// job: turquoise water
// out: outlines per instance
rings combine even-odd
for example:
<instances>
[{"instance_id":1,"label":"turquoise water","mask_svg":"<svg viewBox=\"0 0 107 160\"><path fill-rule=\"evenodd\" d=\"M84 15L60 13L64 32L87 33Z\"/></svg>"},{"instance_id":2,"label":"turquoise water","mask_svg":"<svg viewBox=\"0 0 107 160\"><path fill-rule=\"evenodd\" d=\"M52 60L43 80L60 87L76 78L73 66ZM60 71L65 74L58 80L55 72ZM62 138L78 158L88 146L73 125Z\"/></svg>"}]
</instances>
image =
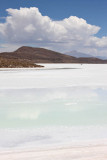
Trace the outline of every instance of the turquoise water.
<instances>
[{"instance_id":1,"label":"turquoise water","mask_svg":"<svg viewBox=\"0 0 107 160\"><path fill-rule=\"evenodd\" d=\"M46 126L53 126L60 125L71 126L80 125L78 126L85 125L102 125L107 124L107 90L105 89L98 88L78 87L69 87L67 88L55 88L33 89L15 89L1 90L0 93L0 128L9 128L13 127L14 128Z\"/></svg>"}]
</instances>

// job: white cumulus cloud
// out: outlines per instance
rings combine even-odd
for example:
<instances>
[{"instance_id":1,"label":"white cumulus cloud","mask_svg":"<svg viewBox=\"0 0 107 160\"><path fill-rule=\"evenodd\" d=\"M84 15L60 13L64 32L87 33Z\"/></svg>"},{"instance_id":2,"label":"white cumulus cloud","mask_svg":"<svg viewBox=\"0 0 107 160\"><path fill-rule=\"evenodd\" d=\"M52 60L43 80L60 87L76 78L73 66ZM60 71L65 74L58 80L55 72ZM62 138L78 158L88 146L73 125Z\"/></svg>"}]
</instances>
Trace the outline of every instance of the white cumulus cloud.
<instances>
[{"instance_id":1,"label":"white cumulus cloud","mask_svg":"<svg viewBox=\"0 0 107 160\"><path fill-rule=\"evenodd\" d=\"M107 37L105 37L99 38L94 35L99 32L100 28L99 26L92 25L87 23L84 19L73 16L57 21L53 20L47 16L43 16L40 12L37 7L33 7L29 8L11 9L7 9L8 15L6 19L5 23L0 23L0 34L2 38L0 39L4 39L6 43L4 46L20 46L25 44L30 45L32 44L39 47L45 47L56 50L63 51L71 50L76 49L82 51L89 52L99 52L98 48L100 48L100 51L106 48L107 46ZM1 46L3 45L2 43ZM14 48L16 47L11 47Z\"/></svg>"}]
</instances>

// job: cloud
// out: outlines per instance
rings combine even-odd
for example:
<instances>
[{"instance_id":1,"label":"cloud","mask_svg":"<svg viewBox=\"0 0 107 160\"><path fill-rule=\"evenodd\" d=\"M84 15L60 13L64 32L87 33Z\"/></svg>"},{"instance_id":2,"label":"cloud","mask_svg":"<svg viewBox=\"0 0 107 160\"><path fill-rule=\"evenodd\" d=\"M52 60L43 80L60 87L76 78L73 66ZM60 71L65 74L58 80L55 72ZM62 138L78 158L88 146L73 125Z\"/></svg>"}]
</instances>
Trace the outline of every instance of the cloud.
<instances>
[{"instance_id":1,"label":"cloud","mask_svg":"<svg viewBox=\"0 0 107 160\"><path fill-rule=\"evenodd\" d=\"M40 12L37 7L30 7L32 8L28 8L12 9L7 9L8 15L6 19L5 23L0 23L0 34L2 37L6 42L7 43L3 45L12 46L20 46L24 44L28 45L32 45L40 47L44 47L56 50L63 51L71 50L76 49L81 51L92 52L92 51L96 52L98 51L97 47L102 49L103 48L107 47L107 37L105 37L99 38L94 35L99 32L100 28L100 27L93 25L87 23L84 19L73 16L66 18L62 20L56 21L53 20L47 16L43 16ZM16 47L11 47L14 48Z\"/></svg>"}]
</instances>

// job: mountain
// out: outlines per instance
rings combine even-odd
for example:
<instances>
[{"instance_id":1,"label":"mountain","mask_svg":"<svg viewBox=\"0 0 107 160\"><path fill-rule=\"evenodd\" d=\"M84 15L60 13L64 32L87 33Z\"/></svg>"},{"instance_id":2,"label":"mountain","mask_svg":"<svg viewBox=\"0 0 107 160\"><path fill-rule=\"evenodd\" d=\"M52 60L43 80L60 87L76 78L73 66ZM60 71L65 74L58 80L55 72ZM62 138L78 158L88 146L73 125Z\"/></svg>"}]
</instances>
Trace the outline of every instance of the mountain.
<instances>
[{"instance_id":1,"label":"mountain","mask_svg":"<svg viewBox=\"0 0 107 160\"><path fill-rule=\"evenodd\" d=\"M85 57L86 59L86 57L89 58L91 57L100 59L105 60L107 60L107 57L105 56L95 56L88 54L76 51L77 50L72 50L74 51L64 53L67 55L73 56L77 58Z\"/></svg>"},{"instance_id":2,"label":"mountain","mask_svg":"<svg viewBox=\"0 0 107 160\"><path fill-rule=\"evenodd\" d=\"M103 60L107 60L107 57L105 56L95 56L98 58Z\"/></svg>"},{"instance_id":3,"label":"mountain","mask_svg":"<svg viewBox=\"0 0 107 160\"><path fill-rule=\"evenodd\" d=\"M29 60L35 63L73 63L71 62L75 61L75 59L77 58L66 55L53 51L47 49L41 48L36 48L23 46L23 47L20 48L13 52L8 52L0 53L0 57L8 58L9 60L9 58L20 59L24 59Z\"/></svg>"},{"instance_id":4,"label":"mountain","mask_svg":"<svg viewBox=\"0 0 107 160\"><path fill-rule=\"evenodd\" d=\"M70 52L67 52L64 54L68 55L73 56L77 58L84 57L88 57L86 58L90 57L94 57L93 56L85 53L79 52L75 50L74 50Z\"/></svg>"},{"instance_id":5,"label":"mountain","mask_svg":"<svg viewBox=\"0 0 107 160\"><path fill-rule=\"evenodd\" d=\"M21 47L15 51L13 52L8 52L0 53L0 57L3 58L7 59L10 60L8 59L21 60L26 61L34 64L35 63L92 63L94 64L107 63L107 60L102 60L94 57L90 57L86 58L88 57L77 58L72 56L66 55L61 53L46 49L42 48L36 48L24 46L22 47Z\"/></svg>"}]
</instances>

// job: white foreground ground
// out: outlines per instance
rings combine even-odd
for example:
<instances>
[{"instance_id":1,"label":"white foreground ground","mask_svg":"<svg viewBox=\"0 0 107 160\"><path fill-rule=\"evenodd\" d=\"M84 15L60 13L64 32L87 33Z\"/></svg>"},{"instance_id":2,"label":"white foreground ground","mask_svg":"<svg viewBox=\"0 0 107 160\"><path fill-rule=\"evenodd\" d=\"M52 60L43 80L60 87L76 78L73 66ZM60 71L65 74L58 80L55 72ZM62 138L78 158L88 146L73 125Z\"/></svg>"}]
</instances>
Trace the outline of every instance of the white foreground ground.
<instances>
[{"instance_id":1,"label":"white foreground ground","mask_svg":"<svg viewBox=\"0 0 107 160\"><path fill-rule=\"evenodd\" d=\"M102 145L98 146L85 147L67 148L52 149L44 150L29 150L23 151L25 150L10 152L5 152L0 153L0 159L3 160L107 160L107 146L101 146Z\"/></svg>"},{"instance_id":2,"label":"white foreground ground","mask_svg":"<svg viewBox=\"0 0 107 160\"><path fill-rule=\"evenodd\" d=\"M106 107L107 82L107 65L82 65L78 64L74 65L68 64L52 64L54 65L47 64L43 64L47 67L43 69L0 69L0 96L1 100L0 105L1 114L3 110L4 116L9 117L3 125L2 121L4 117L0 117L0 160L107 160L107 121L106 116L107 111ZM36 133L37 131L32 132L32 129L29 129L29 132L22 131L19 135L20 127L18 133L16 130L11 132L11 128L8 132L8 126L5 130L2 125L6 127L8 119L10 120L10 123L15 122L15 117L22 122L25 120L26 125L26 119L29 123L29 121L36 122L35 118L38 119L40 113L35 111L35 108L31 108L29 112L29 107L32 99L33 99L34 101L36 97L32 97L34 91L31 92L31 97L27 96L28 102L26 103L26 96L25 101L22 99L24 105L29 104L28 111L22 110L20 108L16 107L16 113L12 111L14 111L14 106L21 106L21 104L17 98L16 90L19 90L19 94L21 89L26 89L21 96L25 94L28 89L38 89L37 91L41 94L41 89L52 89L51 95L48 90L46 97L42 97L41 101L47 104L45 99L48 99L54 103L54 100L60 100L65 99L72 93L72 97L75 99L80 96L80 93L78 93L78 88L82 88L86 90L82 92L79 102L80 104L83 95L83 99L87 99L87 95L90 108L91 102L95 102L96 107L92 116L93 117L92 121L89 118L89 124L87 119L85 125L87 126L86 130L77 127L77 130L67 130L68 135L63 133L63 127L60 133L59 131L55 130L55 132L46 130ZM83 102L81 107L75 107L76 103L72 103L69 98L69 102L65 102L65 107L68 107L67 110L69 109L69 112L73 112L79 114L78 109L82 110L89 109L83 106ZM12 97L15 97L17 101L10 103ZM69 95L64 94L68 92L70 87L72 87L72 92L69 91ZM100 128L98 125L98 129L95 129L94 125L97 126L101 121ZM9 97L8 102L5 99L5 95ZM82 140L83 144L79 144L79 140ZM91 129L90 125L92 125L93 125L94 129ZM35 104L37 103L35 101L30 105ZM99 116L94 119L94 115ZM13 90L16 95L13 96ZM96 124L90 124L93 122L93 120ZM75 145L76 139L77 141L77 145ZM7 109L8 113L4 112ZM75 87L77 87L77 90L75 91ZM89 86L90 90L86 88ZM46 145L48 141L49 146ZM3 108L7 107L4 111ZM100 111L97 113L97 109ZM89 143L86 143L88 139ZM63 144L59 143L63 141ZM74 92L73 93L73 86L74 88ZM98 100L98 105L96 103ZM9 101L10 107L8 104ZM13 105L13 108L10 106ZM8 108L11 107L11 110ZM46 122L43 124L46 125ZM38 134L41 133L41 136ZM66 144L67 141L68 147ZM64 118L67 119L67 117Z\"/></svg>"}]
</instances>

